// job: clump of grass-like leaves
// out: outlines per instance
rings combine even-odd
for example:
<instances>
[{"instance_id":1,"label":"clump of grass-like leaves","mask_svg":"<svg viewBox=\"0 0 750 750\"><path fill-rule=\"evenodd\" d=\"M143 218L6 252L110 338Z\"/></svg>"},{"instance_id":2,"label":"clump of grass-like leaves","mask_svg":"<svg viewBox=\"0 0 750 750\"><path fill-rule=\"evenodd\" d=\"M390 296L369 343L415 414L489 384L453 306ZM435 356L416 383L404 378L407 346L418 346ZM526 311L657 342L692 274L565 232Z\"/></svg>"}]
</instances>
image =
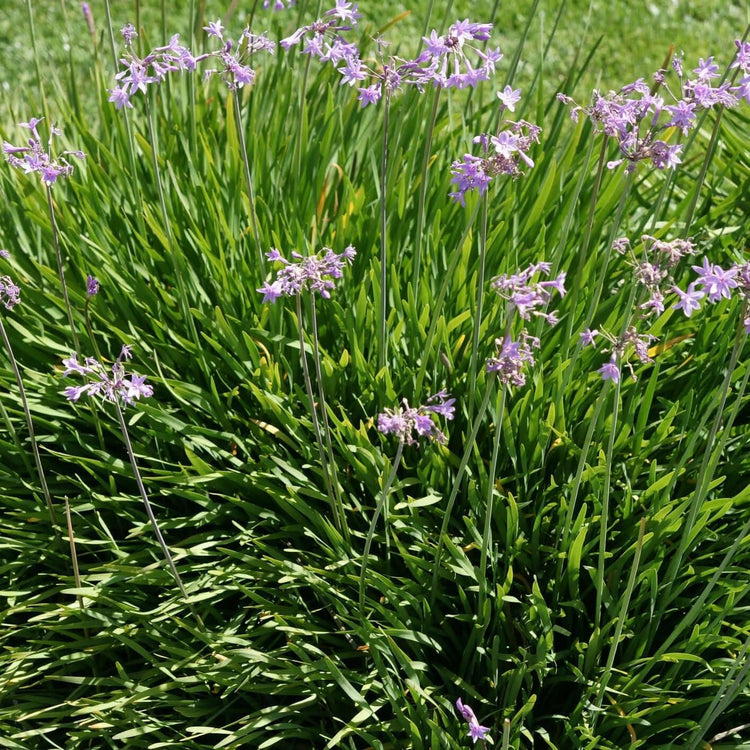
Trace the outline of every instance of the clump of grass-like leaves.
<instances>
[{"instance_id":1,"label":"clump of grass-like leaves","mask_svg":"<svg viewBox=\"0 0 750 750\"><path fill-rule=\"evenodd\" d=\"M545 60L554 53L558 18L538 51L520 43L499 53L496 18L426 23L425 40L397 45L399 22L339 0L315 22L312 8L257 11L245 31L203 17L193 3L183 28L138 28L93 8L78 20L77 44L93 44L91 67L48 78L1 107L0 131L11 167L1 169L0 241L13 282L13 314L2 318L5 347L0 355L0 563L4 577L0 623L0 743L3 747L456 748L471 746L578 748L739 747L750 716L748 585L750 514L746 341L749 322L747 95L750 46L729 39L710 61L671 57L648 83L603 82L604 95L573 88L580 70L571 63L559 98L546 95ZM17 136L17 113L52 113L61 153L86 155L62 181ZM101 406L74 408L65 397L64 388L104 395L113 386L116 421ZM143 379L100 357L136 345ZM523 92L515 86L521 59L538 67ZM61 359L86 381L74 387L64 380ZM68 544L54 523L66 516ZM270 304L286 294L297 304Z\"/></svg>"}]
</instances>

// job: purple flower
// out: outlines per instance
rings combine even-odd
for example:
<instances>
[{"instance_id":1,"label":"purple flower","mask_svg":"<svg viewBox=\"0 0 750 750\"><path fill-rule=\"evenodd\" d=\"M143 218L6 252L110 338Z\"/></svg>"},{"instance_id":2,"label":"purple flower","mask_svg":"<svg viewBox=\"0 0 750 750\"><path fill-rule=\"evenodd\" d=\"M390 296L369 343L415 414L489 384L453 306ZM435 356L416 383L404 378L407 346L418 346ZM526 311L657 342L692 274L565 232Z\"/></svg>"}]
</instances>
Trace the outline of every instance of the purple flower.
<instances>
[{"instance_id":1,"label":"purple flower","mask_svg":"<svg viewBox=\"0 0 750 750\"><path fill-rule=\"evenodd\" d=\"M296 5L296 0L287 0L287 5L284 4L284 0L275 0L273 4L273 10L277 12L283 10L287 7L291 8ZM267 10L271 5L271 0L264 0L263 8Z\"/></svg>"},{"instance_id":2,"label":"purple flower","mask_svg":"<svg viewBox=\"0 0 750 750\"><path fill-rule=\"evenodd\" d=\"M534 281L533 278L538 274L548 275L551 269L550 263L541 262L532 265L511 275L503 274L492 279L491 287L498 295L507 300L524 320L529 320L532 313L549 320L549 314L538 310L547 306L551 300L554 291L561 296L565 295L564 281L566 276L565 272L560 273L556 279L545 281Z\"/></svg>"},{"instance_id":3,"label":"purple flower","mask_svg":"<svg viewBox=\"0 0 750 750\"><path fill-rule=\"evenodd\" d=\"M208 26L203 27L203 30L206 31L209 36L217 37L221 41L223 41L223 32L224 28L220 20L218 20L214 22L209 22Z\"/></svg>"},{"instance_id":4,"label":"purple flower","mask_svg":"<svg viewBox=\"0 0 750 750\"><path fill-rule=\"evenodd\" d=\"M678 295L679 300L672 308L682 310L686 317L690 317L693 312L700 309L700 300L706 295L705 291L696 289L696 282L692 282L689 286L687 292L683 292L682 290L675 286L671 289Z\"/></svg>"},{"instance_id":5,"label":"purple flower","mask_svg":"<svg viewBox=\"0 0 750 750\"><path fill-rule=\"evenodd\" d=\"M90 6L88 2L81 2L81 10L88 27L89 32L93 37L96 33L95 26Z\"/></svg>"},{"instance_id":6,"label":"purple flower","mask_svg":"<svg viewBox=\"0 0 750 750\"><path fill-rule=\"evenodd\" d=\"M131 108L130 98L138 92L146 93L148 85L160 82L165 79L168 73L176 71L194 71L198 59L192 55L189 49L179 43L179 34L173 35L167 45L156 47L141 59L134 49L132 43L137 34L133 24L127 24L121 30L126 49L124 57L119 60L123 68L115 77L117 83L114 88L108 90L108 101L115 103L117 109Z\"/></svg>"},{"instance_id":7,"label":"purple flower","mask_svg":"<svg viewBox=\"0 0 750 750\"><path fill-rule=\"evenodd\" d=\"M213 57L221 62L221 69L209 69L203 75L207 78L217 73L230 90L236 90L253 83L255 79L255 70L245 63L257 53L263 51L275 54L276 48L275 43L268 39L265 34L256 35L247 27L243 30L236 44L231 39L223 40L223 29L218 21L205 28L209 35L218 38L222 43L220 49L196 58L196 62Z\"/></svg>"},{"instance_id":8,"label":"purple flower","mask_svg":"<svg viewBox=\"0 0 750 750\"><path fill-rule=\"evenodd\" d=\"M451 25L445 35L439 36L434 29L428 37L423 37L426 48L416 61L427 71L434 85L445 88L452 87L461 89L476 86L480 81L488 80L495 71L495 65L503 57L499 49L484 51L481 46L472 43L489 41L493 25L473 23L467 19Z\"/></svg>"},{"instance_id":9,"label":"purple flower","mask_svg":"<svg viewBox=\"0 0 750 750\"><path fill-rule=\"evenodd\" d=\"M620 379L620 371L617 365L615 355L613 354L609 362L602 365L597 372L601 373L602 381L611 380L615 383L618 383Z\"/></svg>"},{"instance_id":10,"label":"purple flower","mask_svg":"<svg viewBox=\"0 0 750 750\"><path fill-rule=\"evenodd\" d=\"M502 91L497 92L497 96L501 103L502 109L507 109L511 112L515 112L515 104L519 102L521 98L521 89L513 90L511 86L507 85Z\"/></svg>"},{"instance_id":11,"label":"purple flower","mask_svg":"<svg viewBox=\"0 0 750 750\"><path fill-rule=\"evenodd\" d=\"M474 744L479 740L485 740L490 728L480 725L472 709L467 705L463 704L459 697L456 702L456 706L460 714L469 725L469 732L467 736L471 738Z\"/></svg>"},{"instance_id":12,"label":"purple flower","mask_svg":"<svg viewBox=\"0 0 750 750\"><path fill-rule=\"evenodd\" d=\"M64 151L55 158L51 157L52 141L54 136L62 134L60 130L54 126L50 127L49 137L46 147L42 143L37 126L42 122L43 118L32 118L29 122L19 124L19 126L31 131L31 137L25 146L15 146L5 141L2 148L10 165L28 174L35 172L39 173L41 181L46 185L50 186L62 177L68 177L73 171L73 166L67 161L66 156L74 156L80 159L86 158L82 151Z\"/></svg>"},{"instance_id":13,"label":"purple flower","mask_svg":"<svg viewBox=\"0 0 750 750\"><path fill-rule=\"evenodd\" d=\"M590 345L596 348L595 337L599 334L599 330L587 328L582 332L579 335L582 346L585 347Z\"/></svg>"},{"instance_id":14,"label":"purple flower","mask_svg":"<svg viewBox=\"0 0 750 750\"><path fill-rule=\"evenodd\" d=\"M99 291L100 287L100 283L98 279L89 274L87 277L87 295L89 298L95 296Z\"/></svg>"},{"instance_id":15,"label":"purple flower","mask_svg":"<svg viewBox=\"0 0 750 750\"><path fill-rule=\"evenodd\" d=\"M466 192L476 189L480 196L485 192L493 177L499 174L507 175L515 179L522 175L521 162L532 169L535 162L527 155L533 143L538 143L541 129L537 126L522 120L517 122L508 121L504 123L505 129L494 135L484 133L474 137L474 143L481 145L483 156L465 154L462 160L455 160L451 167L452 176L451 183L457 186L456 190L450 193L450 197L464 205Z\"/></svg>"},{"instance_id":16,"label":"purple flower","mask_svg":"<svg viewBox=\"0 0 750 750\"><path fill-rule=\"evenodd\" d=\"M418 437L424 437L442 444L446 442L446 437L433 420L432 415L442 416L449 420L453 419L455 411L454 405L455 401L446 391L442 391L428 398L425 404L416 408L410 407L407 400L403 399L402 406L394 410L388 409L378 415L377 430L385 434L396 434L401 442L411 445L417 444L418 440L414 436L415 431Z\"/></svg>"},{"instance_id":17,"label":"purple flower","mask_svg":"<svg viewBox=\"0 0 750 750\"><path fill-rule=\"evenodd\" d=\"M722 298L730 298L732 289L738 287L738 282L736 278L738 271L737 266L724 270L719 266L711 263L704 257L702 266L692 266L693 270L698 274L698 278L694 283L704 287L706 291L708 301L712 303L718 302Z\"/></svg>"},{"instance_id":18,"label":"purple flower","mask_svg":"<svg viewBox=\"0 0 750 750\"><path fill-rule=\"evenodd\" d=\"M696 126L698 112L720 106L734 107L746 93L741 87L732 87L728 82L715 87L711 84L718 75L718 66L713 63L713 57L701 61L694 71L696 79L686 78L682 60L677 57L672 60L671 70L658 70L653 77L654 82L674 101L667 105L661 95L651 94L650 87L642 79L623 87L617 92L611 91L605 95L594 90L592 104L586 107L579 106L569 97L559 94L558 99L567 105L573 105L571 116L576 122L582 113L588 116L596 128L617 141L621 152L621 158L608 162L606 167L613 169L625 162L627 171L633 171L639 162L650 160L656 169L675 168L680 162L681 144L670 145L658 136L668 128L678 127L685 136ZM667 79L674 75L679 79L672 85ZM736 61L743 55L742 43L736 42L741 52Z\"/></svg>"},{"instance_id":19,"label":"purple flower","mask_svg":"<svg viewBox=\"0 0 750 750\"><path fill-rule=\"evenodd\" d=\"M123 362L131 359L131 346L123 346L120 353L109 371L97 360L89 357L83 364L78 363L76 353L62 362L65 367L64 377L76 373L83 375L87 378L87 382L79 386L72 386L65 389L65 395L70 401L77 402L83 394L99 398L103 401L118 402L125 407L140 398L147 398L153 395L153 387L144 383L146 377L126 372Z\"/></svg>"},{"instance_id":20,"label":"purple flower","mask_svg":"<svg viewBox=\"0 0 750 750\"><path fill-rule=\"evenodd\" d=\"M304 256L296 252L291 253L296 262L287 261L276 248L267 253L268 261L284 263L284 267L278 271L276 279L272 283L267 283L256 290L264 295L263 302L272 302L283 296L294 296L306 289L319 293L323 298L330 299L330 292L335 286L334 280L342 277L344 268L353 261L357 251L353 246L349 246L340 254L335 254L331 248L323 248L321 252L314 256Z\"/></svg>"},{"instance_id":21,"label":"purple flower","mask_svg":"<svg viewBox=\"0 0 750 750\"><path fill-rule=\"evenodd\" d=\"M362 16L357 11L357 5L337 0L336 7L326 12L323 16L311 24L299 28L289 36L280 41L281 48L288 49L299 44L304 40L306 42L303 52L318 57L324 61L333 60L332 55L340 60L335 51L337 46L344 41L341 37L339 32L348 31L357 25L357 21ZM346 57L356 56L357 52L355 47Z\"/></svg>"},{"instance_id":22,"label":"purple flower","mask_svg":"<svg viewBox=\"0 0 750 750\"><path fill-rule=\"evenodd\" d=\"M20 303L20 289L12 280L9 276L5 275L0 276L0 302L6 309L11 310L18 304Z\"/></svg>"},{"instance_id":23,"label":"purple flower","mask_svg":"<svg viewBox=\"0 0 750 750\"><path fill-rule=\"evenodd\" d=\"M505 385L510 385L522 388L526 382L526 376L523 370L528 366L533 366L535 362L532 349L539 348L540 342L538 338L531 336L523 329L518 340L514 341L509 335L503 339L499 338L495 339L496 354L487 360L486 368L488 372L496 372L501 382Z\"/></svg>"}]
</instances>

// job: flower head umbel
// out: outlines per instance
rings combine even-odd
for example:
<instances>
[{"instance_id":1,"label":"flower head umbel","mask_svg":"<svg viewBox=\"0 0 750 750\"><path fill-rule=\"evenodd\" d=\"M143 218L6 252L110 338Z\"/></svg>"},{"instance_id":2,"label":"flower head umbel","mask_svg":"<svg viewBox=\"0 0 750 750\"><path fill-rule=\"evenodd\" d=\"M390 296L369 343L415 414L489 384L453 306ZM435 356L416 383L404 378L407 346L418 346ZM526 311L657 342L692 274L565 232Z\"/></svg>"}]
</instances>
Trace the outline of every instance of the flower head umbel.
<instances>
[{"instance_id":1,"label":"flower head umbel","mask_svg":"<svg viewBox=\"0 0 750 750\"><path fill-rule=\"evenodd\" d=\"M261 51L269 52L275 55L276 45L263 34L257 35L251 32L248 26L243 30L236 44L233 40L224 38L222 25L220 21L216 21L203 28L209 35L219 40L223 44L219 50L196 58L196 62L208 58L218 59L221 63L221 69L210 69L205 72L206 78L217 73L231 91L253 83L255 78L255 70L245 63L255 54Z\"/></svg>"},{"instance_id":2,"label":"flower head umbel","mask_svg":"<svg viewBox=\"0 0 750 750\"><path fill-rule=\"evenodd\" d=\"M499 48L486 50L475 42L484 42L489 41L493 24L474 23L466 19L452 24L444 35L440 35L433 29L429 37L422 37L426 48L416 60L429 71L429 76L435 85L445 88L452 87L460 89L474 87L481 81L488 80L495 71L495 66L503 56Z\"/></svg>"},{"instance_id":3,"label":"flower head umbel","mask_svg":"<svg viewBox=\"0 0 750 750\"><path fill-rule=\"evenodd\" d=\"M131 24L127 24L121 30L126 49L124 57L119 60L124 69L115 75L117 85L108 91L110 95L108 101L115 103L117 109L132 108L131 97L138 92L145 93L149 85L161 82L170 72L195 70L197 60L189 49L179 43L179 34L173 35L168 44L154 49L141 59L135 51L132 43L137 34L135 27Z\"/></svg>"},{"instance_id":4,"label":"flower head umbel","mask_svg":"<svg viewBox=\"0 0 750 750\"><path fill-rule=\"evenodd\" d=\"M20 303L20 289L12 280L9 276L5 275L0 276L0 302L6 309L11 310L18 304Z\"/></svg>"},{"instance_id":5,"label":"flower head umbel","mask_svg":"<svg viewBox=\"0 0 750 750\"><path fill-rule=\"evenodd\" d=\"M359 54L355 44L348 42L341 36L341 32L348 31L355 27L361 15L358 11L358 5L344 0L336 0L336 7L324 13L322 17L310 24L299 28L291 35L281 40L280 45L286 50L304 41L302 53L317 57L322 61L330 61L335 64Z\"/></svg>"},{"instance_id":6,"label":"flower head umbel","mask_svg":"<svg viewBox=\"0 0 750 750\"><path fill-rule=\"evenodd\" d=\"M320 294L325 299L330 298L330 292L335 286L334 280L342 277L344 268L353 261L357 251L353 246L349 246L340 254L335 254L331 248L323 248L321 252L313 256L305 256L293 251L292 256L296 261L290 261L284 258L276 248L266 254L269 261L282 263L283 267L278 272L275 280L256 290L264 295L263 302L273 302L281 296L294 296L306 289Z\"/></svg>"},{"instance_id":7,"label":"flower head umbel","mask_svg":"<svg viewBox=\"0 0 750 750\"><path fill-rule=\"evenodd\" d=\"M402 405L396 409L387 409L378 415L377 430L385 434L394 434L398 436L400 442L413 445L418 443L418 438L424 438L442 443L446 443L446 437L433 420L433 415L442 416L449 420L453 420L455 409L455 400L444 390L428 398L425 404L416 408L410 407L406 399L402 399Z\"/></svg>"},{"instance_id":8,"label":"flower head umbel","mask_svg":"<svg viewBox=\"0 0 750 750\"><path fill-rule=\"evenodd\" d=\"M73 171L73 167L64 157L71 155L82 160L86 155L81 151L65 151L53 158L51 154L53 137L62 133L54 125L50 127L48 142L44 146L38 131L38 126L44 118L32 118L29 122L20 123L20 127L27 129L32 133L25 146L14 146L4 140L2 148L10 165L23 171L28 174L37 172L45 185L50 186L62 177L68 177Z\"/></svg>"},{"instance_id":9,"label":"flower head umbel","mask_svg":"<svg viewBox=\"0 0 750 750\"><path fill-rule=\"evenodd\" d=\"M565 273L560 273L555 280L538 280L537 275L550 275L551 263L541 261L513 274L503 274L494 278L491 283L493 290L507 302L506 326L507 330L505 336L495 339L495 355L487 359L487 371L497 373L502 384L523 387L526 381L525 368L535 365L533 350L540 347L540 338L530 335L524 327L514 341L511 335L513 319L516 314L523 320L530 320L532 315L543 318L550 326L557 323L556 313L545 311L555 292L561 296L565 295Z\"/></svg>"},{"instance_id":10,"label":"flower head umbel","mask_svg":"<svg viewBox=\"0 0 750 750\"><path fill-rule=\"evenodd\" d=\"M98 294L100 287L100 283L98 279L89 274L87 277L87 297L92 297Z\"/></svg>"},{"instance_id":11,"label":"flower head umbel","mask_svg":"<svg viewBox=\"0 0 750 750\"><path fill-rule=\"evenodd\" d=\"M474 744L479 740L483 740L487 739L487 734L490 728L480 725L473 711L468 705L464 704L459 697L456 702L456 706L459 712L469 726L469 732L467 736L471 738Z\"/></svg>"},{"instance_id":12,"label":"flower head umbel","mask_svg":"<svg viewBox=\"0 0 750 750\"><path fill-rule=\"evenodd\" d=\"M123 346L119 356L115 360L110 370L106 369L98 360L88 357L82 365L78 363L76 353L62 362L65 367L64 377L76 372L83 375L89 380L82 385L65 388L65 395L70 401L77 402L84 393L93 397L98 397L105 401L117 402L124 406L131 404L138 399L153 396L153 387L144 383L146 377L126 372L124 362L131 359L131 346Z\"/></svg>"},{"instance_id":13,"label":"flower head umbel","mask_svg":"<svg viewBox=\"0 0 750 750\"><path fill-rule=\"evenodd\" d=\"M522 175L522 164L530 168L534 167L534 161L527 155L533 143L539 143L540 127L522 120L517 122L507 121L503 123L503 129L495 135L485 133L475 137L473 141L481 146L482 155L478 156L466 153L461 160L455 160L451 166L452 177L451 182L457 189L448 195L465 206L465 195L468 191L476 189L480 196L484 193L494 177L500 174L507 175L515 179Z\"/></svg>"},{"instance_id":14,"label":"flower head umbel","mask_svg":"<svg viewBox=\"0 0 750 750\"><path fill-rule=\"evenodd\" d=\"M566 105L572 105L571 116L576 122L582 113L590 118L595 127L618 142L621 158L608 162L607 167L612 170L625 162L627 171L633 171L639 162L649 160L656 169L675 168L681 161L682 144L669 144L668 129L676 128L685 136L696 126L700 112L719 106L734 107L742 97L748 96L747 85L750 80L747 76L737 88L728 83L713 85L719 74L712 57L700 61L693 78L686 77L681 57L674 57L670 70L661 69L653 75L654 88L641 79L603 95L597 91L593 91L593 102L587 107L577 106L574 100L563 94L558 94L558 99ZM736 43L740 52L733 65L741 68L746 74L750 69L750 63L743 59L741 43ZM666 98L661 95L658 91L664 91Z\"/></svg>"}]
</instances>

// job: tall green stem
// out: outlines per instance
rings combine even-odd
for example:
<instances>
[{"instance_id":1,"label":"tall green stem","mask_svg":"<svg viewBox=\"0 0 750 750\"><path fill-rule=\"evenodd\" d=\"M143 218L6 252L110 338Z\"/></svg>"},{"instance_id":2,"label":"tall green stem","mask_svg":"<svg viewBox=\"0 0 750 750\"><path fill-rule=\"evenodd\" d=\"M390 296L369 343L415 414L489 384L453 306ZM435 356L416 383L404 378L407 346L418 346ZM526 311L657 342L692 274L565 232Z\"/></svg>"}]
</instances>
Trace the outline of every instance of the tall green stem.
<instances>
[{"instance_id":1,"label":"tall green stem","mask_svg":"<svg viewBox=\"0 0 750 750\"><path fill-rule=\"evenodd\" d=\"M430 603L434 603L437 593L441 557L443 545L443 539L449 524L454 504L463 479L463 476L472 452L475 447L475 443L481 421L487 407L493 388L496 376L493 371L488 379L486 391L479 411L474 421L470 435L465 443L465 448L444 513L434 560Z\"/></svg>"},{"instance_id":2,"label":"tall green stem","mask_svg":"<svg viewBox=\"0 0 750 750\"><path fill-rule=\"evenodd\" d=\"M147 514L163 553L182 595L199 624L203 628L203 622L190 601L183 583L160 529L148 497L134 454L129 434L119 402L115 400L115 406L127 452L134 474Z\"/></svg>"},{"instance_id":3,"label":"tall green stem","mask_svg":"<svg viewBox=\"0 0 750 750\"><path fill-rule=\"evenodd\" d=\"M423 154L417 220L417 228L414 258L413 262L412 285L415 296L418 296L418 287L421 268L421 260L423 241L424 220L427 185L427 175L432 141L440 96L442 89L437 87L433 95L433 104L427 130L426 140Z\"/></svg>"},{"instance_id":4,"label":"tall green stem","mask_svg":"<svg viewBox=\"0 0 750 750\"><path fill-rule=\"evenodd\" d=\"M56 518L52 500L43 468L25 390L19 369L3 322L0 319L0 333L3 339L17 383L28 430L35 462L51 523L56 527Z\"/></svg>"},{"instance_id":5,"label":"tall green stem","mask_svg":"<svg viewBox=\"0 0 750 750\"><path fill-rule=\"evenodd\" d=\"M319 346L315 296L312 292L310 297L313 337L313 351L319 399L324 427L325 436L330 472L330 478L332 483L339 516L342 522L342 530L347 541L349 541L349 531L338 478L337 467L331 440L331 431L327 413L327 405L323 385Z\"/></svg>"},{"instance_id":6,"label":"tall green stem","mask_svg":"<svg viewBox=\"0 0 750 750\"><path fill-rule=\"evenodd\" d=\"M316 407L305 347L302 316L301 293L296 294L296 305L300 355L305 385L309 404L312 423L317 444L323 477L330 503L335 527L341 532L344 526L344 519L339 517L339 510L333 490L319 422Z\"/></svg>"},{"instance_id":7,"label":"tall green stem","mask_svg":"<svg viewBox=\"0 0 750 750\"><path fill-rule=\"evenodd\" d=\"M380 263L380 312L378 320L378 370L382 370L385 366L387 355L387 336L386 329L387 307L387 211L386 207L388 128L389 120L390 96L386 84L386 75L384 74L382 85L382 93L384 100L384 116L381 160L380 201L380 228L381 232Z\"/></svg>"},{"instance_id":8,"label":"tall green stem","mask_svg":"<svg viewBox=\"0 0 750 750\"><path fill-rule=\"evenodd\" d=\"M247 151L239 97L239 89L232 92L233 104L236 122L236 126L242 159L245 182L247 187L252 227L258 255L260 274L261 279L265 277L265 261L262 249L259 226L256 211L256 205L252 178L248 155Z\"/></svg>"},{"instance_id":9,"label":"tall green stem","mask_svg":"<svg viewBox=\"0 0 750 750\"><path fill-rule=\"evenodd\" d=\"M479 602L477 611L481 614L484 608L484 604L487 594L487 577L486 570L488 553L491 543L491 534L494 499L494 489L503 419L507 393L507 389L503 388L500 403L496 410L495 421L495 432L493 442L493 450L488 477L487 502L485 512L485 522L483 531L479 570Z\"/></svg>"},{"instance_id":10,"label":"tall green stem","mask_svg":"<svg viewBox=\"0 0 750 750\"><path fill-rule=\"evenodd\" d=\"M361 616L364 617L364 605L366 581L367 562L377 522L386 504L389 492L397 473L400 463L403 451L404 444L401 440L398 447L391 470L380 494L376 509L369 527L364 548L359 579L359 607ZM385 534L387 538L388 530L386 525Z\"/></svg>"},{"instance_id":11,"label":"tall green stem","mask_svg":"<svg viewBox=\"0 0 750 750\"><path fill-rule=\"evenodd\" d=\"M59 243L58 230L56 222L54 208L50 186L46 184L46 193L54 247L56 256L59 277L61 282L62 292L70 327L75 350L79 357L81 353L79 340L76 331L64 273L63 261Z\"/></svg>"},{"instance_id":12,"label":"tall green stem","mask_svg":"<svg viewBox=\"0 0 750 750\"><path fill-rule=\"evenodd\" d=\"M483 313L484 280L485 274L488 214L488 198L486 192L482 199L482 214L478 259L479 260L474 320L469 371L469 394L468 421L471 422L473 414L477 374L477 365L479 342Z\"/></svg>"}]
</instances>

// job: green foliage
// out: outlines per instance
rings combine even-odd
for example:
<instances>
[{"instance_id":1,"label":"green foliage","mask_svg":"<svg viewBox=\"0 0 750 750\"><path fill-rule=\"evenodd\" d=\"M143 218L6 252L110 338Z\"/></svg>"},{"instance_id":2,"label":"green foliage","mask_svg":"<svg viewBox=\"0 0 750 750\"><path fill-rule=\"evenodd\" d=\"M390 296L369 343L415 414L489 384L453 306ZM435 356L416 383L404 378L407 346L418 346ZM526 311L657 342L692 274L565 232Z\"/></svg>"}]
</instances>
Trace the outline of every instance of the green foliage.
<instances>
[{"instance_id":1,"label":"green foliage","mask_svg":"<svg viewBox=\"0 0 750 750\"><path fill-rule=\"evenodd\" d=\"M82 317L88 272L103 284L89 306L96 343L107 362L132 343L135 369L154 385L155 397L124 412L141 473L201 626L177 590L143 510L114 410L66 402L61 362L73 347L59 288L45 195L36 178L1 169L0 245L11 251L8 271L22 288L22 305L3 315L22 373L57 515L70 502L81 580L76 586L65 527L51 528L31 457L24 417L5 351L0 356L0 571L0 747L458 748L470 745L453 704L458 696L472 706L497 746L553 748L741 748L749 712L750 465L746 358L738 300L723 302L687 319L669 307L654 323L655 361L613 389L594 374L606 355L576 343L587 322L618 331L632 314L632 268L608 249L614 236L675 238L689 225L702 254L723 265L742 259L748 242L748 107L724 113L710 160L711 115L689 145L675 176L643 167L630 179L606 169L596 189L599 142L588 123L574 124L545 87L545 54L572 83L581 71L556 38L530 36L519 54L538 73L518 115L544 126L533 169L516 181L498 179L489 192L486 262L490 277L543 259L568 272L571 291L559 304L560 324L541 331L542 345L526 386L508 392L503 411L479 409L492 380L480 371L472 404L468 376L474 327L480 327L480 364L504 325L502 304L488 293L482 321L475 314L481 212L470 195L465 208L449 200L451 162L470 149L472 136L495 127L494 85L439 96L427 170L422 237L418 235L422 161L435 94L394 97L390 117L386 203L388 223L388 360L377 370L381 107L362 108L330 67L311 64L304 89L305 59L293 51L257 59L257 84L240 99L242 123L220 81L175 77L151 96L158 143L156 155L173 242L163 220L143 99L126 116L105 99L113 75L103 38L93 63L43 80L51 120L62 127L66 147L86 151L87 160L53 190L71 298L85 354L94 354ZM256 210L263 250L310 252L356 246L358 258L318 310L322 381L350 540L333 523L307 402L293 302L263 303L251 212ZM359 576L368 530L397 450L396 440L376 432L376 414L406 398L415 406L444 388L458 399L446 445L406 446L373 536L360 611ZM41 94L5 106L0 136L16 143L15 122L42 113ZM245 186L237 128L245 129L256 200L252 207ZM270 23L280 37L294 22L280 14ZM448 496L460 478L455 504L441 535ZM418 242L423 253L416 287L411 267ZM493 476L489 458L499 429L499 464ZM733 48L729 38L716 60L728 65ZM507 49L497 87L513 56ZM471 415L480 419L473 445Z\"/></svg>"}]
</instances>

